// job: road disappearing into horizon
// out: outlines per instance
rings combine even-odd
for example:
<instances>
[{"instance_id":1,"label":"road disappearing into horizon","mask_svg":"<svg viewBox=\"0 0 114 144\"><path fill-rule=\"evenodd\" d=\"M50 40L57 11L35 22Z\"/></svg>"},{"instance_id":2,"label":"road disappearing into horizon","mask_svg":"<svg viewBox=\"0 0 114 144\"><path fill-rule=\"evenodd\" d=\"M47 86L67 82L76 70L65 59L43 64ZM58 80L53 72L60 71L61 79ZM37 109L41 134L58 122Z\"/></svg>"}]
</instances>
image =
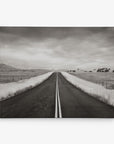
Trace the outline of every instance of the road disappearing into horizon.
<instances>
[{"instance_id":1,"label":"road disappearing into horizon","mask_svg":"<svg viewBox=\"0 0 114 144\"><path fill-rule=\"evenodd\" d=\"M49 78L39 85L29 90L8 99L4 100L0 102L0 109L1 107L0 113L0 117L3 118L114 118L114 107L111 106L106 104L95 98L85 93L71 84L63 77L61 73L57 72L54 72Z\"/></svg>"}]
</instances>

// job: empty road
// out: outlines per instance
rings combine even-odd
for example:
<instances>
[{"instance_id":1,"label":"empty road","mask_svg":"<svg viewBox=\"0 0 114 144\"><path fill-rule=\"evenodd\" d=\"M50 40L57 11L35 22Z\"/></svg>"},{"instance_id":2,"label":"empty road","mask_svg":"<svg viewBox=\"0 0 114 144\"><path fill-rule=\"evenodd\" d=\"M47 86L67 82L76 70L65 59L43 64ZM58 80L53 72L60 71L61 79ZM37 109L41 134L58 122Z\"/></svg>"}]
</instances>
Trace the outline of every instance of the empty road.
<instances>
[{"instance_id":1,"label":"empty road","mask_svg":"<svg viewBox=\"0 0 114 144\"><path fill-rule=\"evenodd\" d=\"M108 105L100 101L78 89L71 84L59 73L53 73L48 79L38 86L11 98L8 99L0 102L0 117L3 118L114 118L114 107Z\"/></svg>"}]
</instances>

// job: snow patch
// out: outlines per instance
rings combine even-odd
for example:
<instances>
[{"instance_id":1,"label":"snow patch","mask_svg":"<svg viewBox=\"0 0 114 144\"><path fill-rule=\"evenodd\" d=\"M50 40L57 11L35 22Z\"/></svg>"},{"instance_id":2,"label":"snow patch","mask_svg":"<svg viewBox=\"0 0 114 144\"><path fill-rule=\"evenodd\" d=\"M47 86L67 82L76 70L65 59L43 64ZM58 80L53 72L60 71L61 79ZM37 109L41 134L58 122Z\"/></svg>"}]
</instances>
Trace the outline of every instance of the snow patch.
<instances>
[{"instance_id":1,"label":"snow patch","mask_svg":"<svg viewBox=\"0 0 114 144\"><path fill-rule=\"evenodd\" d=\"M0 100L3 100L16 95L17 94L18 94L34 87L38 85L44 81L44 80L48 79L48 77L52 75L53 72L48 72L48 73L35 77L33 77L29 79L21 80L17 82L6 83L4 84L0 84Z\"/></svg>"},{"instance_id":2,"label":"snow patch","mask_svg":"<svg viewBox=\"0 0 114 144\"><path fill-rule=\"evenodd\" d=\"M101 85L97 84L84 80L72 75L67 73L68 72L61 72L62 75L72 84L78 88L92 96L96 97L97 98L102 101L103 101L108 104L111 105L113 105L114 107L114 90L108 89L107 89Z\"/></svg>"}]
</instances>

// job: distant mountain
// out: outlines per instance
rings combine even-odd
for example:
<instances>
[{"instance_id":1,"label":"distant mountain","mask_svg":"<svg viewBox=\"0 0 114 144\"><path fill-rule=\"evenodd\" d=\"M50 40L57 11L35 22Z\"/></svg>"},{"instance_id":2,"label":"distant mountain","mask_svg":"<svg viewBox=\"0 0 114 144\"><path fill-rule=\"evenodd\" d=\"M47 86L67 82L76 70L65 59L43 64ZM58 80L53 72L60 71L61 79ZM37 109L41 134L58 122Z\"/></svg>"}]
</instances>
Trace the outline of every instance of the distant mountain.
<instances>
[{"instance_id":1,"label":"distant mountain","mask_svg":"<svg viewBox=\"0 0 114 144\"><path fill-rule=\"evenodd\" d=\"M11 66L4 64L0 64L0 71L10 71L19 70Z\"/></svg>"},{"instance_id":2,"label":"distant mountain","mask_svg":"<svg viewBox=\"0 0 114 144\"><path fill-rule=\"evenodd\" d=\"M45 69L22 69L16 68L12 66L4 64L0 64L0 71L4 72L5 71L17 71L30 72L30 71L33 72L43 72L41 71L45 72L49 72L51 70Z\"/></svg>"}]
</instances>

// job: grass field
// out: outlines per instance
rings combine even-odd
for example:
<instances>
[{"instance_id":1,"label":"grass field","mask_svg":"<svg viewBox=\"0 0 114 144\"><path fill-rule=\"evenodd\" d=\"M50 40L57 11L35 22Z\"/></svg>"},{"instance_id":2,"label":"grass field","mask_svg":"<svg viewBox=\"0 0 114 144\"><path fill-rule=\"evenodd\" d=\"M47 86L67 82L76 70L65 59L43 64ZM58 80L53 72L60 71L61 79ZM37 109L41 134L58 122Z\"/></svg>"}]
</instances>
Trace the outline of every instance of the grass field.
<instances>
[{"instance_id":1,"label":"grass field","mask_svg":"<svg viewBox=\"0 0 114 144\"><path fill-rule=\"evenodd\" d=\"M11 71L0 71L0 83L5 83L14 82L25 79L29 79L29 78L44 74L47 72L50 72L46 70L13 70Z\"/></svg>"},{"instance_id":2,"label":"grass field","mask_svg":"<svg viewBox=\"0 0 114 144\"><path fill-rule=\"evenodd\" d=\"M82 79L95 83L102 85L106 88L109 89L114 89L114 73L110 72L71 72L73 73L69 73L76 76Z\"/></svg>"}]
</instances>

